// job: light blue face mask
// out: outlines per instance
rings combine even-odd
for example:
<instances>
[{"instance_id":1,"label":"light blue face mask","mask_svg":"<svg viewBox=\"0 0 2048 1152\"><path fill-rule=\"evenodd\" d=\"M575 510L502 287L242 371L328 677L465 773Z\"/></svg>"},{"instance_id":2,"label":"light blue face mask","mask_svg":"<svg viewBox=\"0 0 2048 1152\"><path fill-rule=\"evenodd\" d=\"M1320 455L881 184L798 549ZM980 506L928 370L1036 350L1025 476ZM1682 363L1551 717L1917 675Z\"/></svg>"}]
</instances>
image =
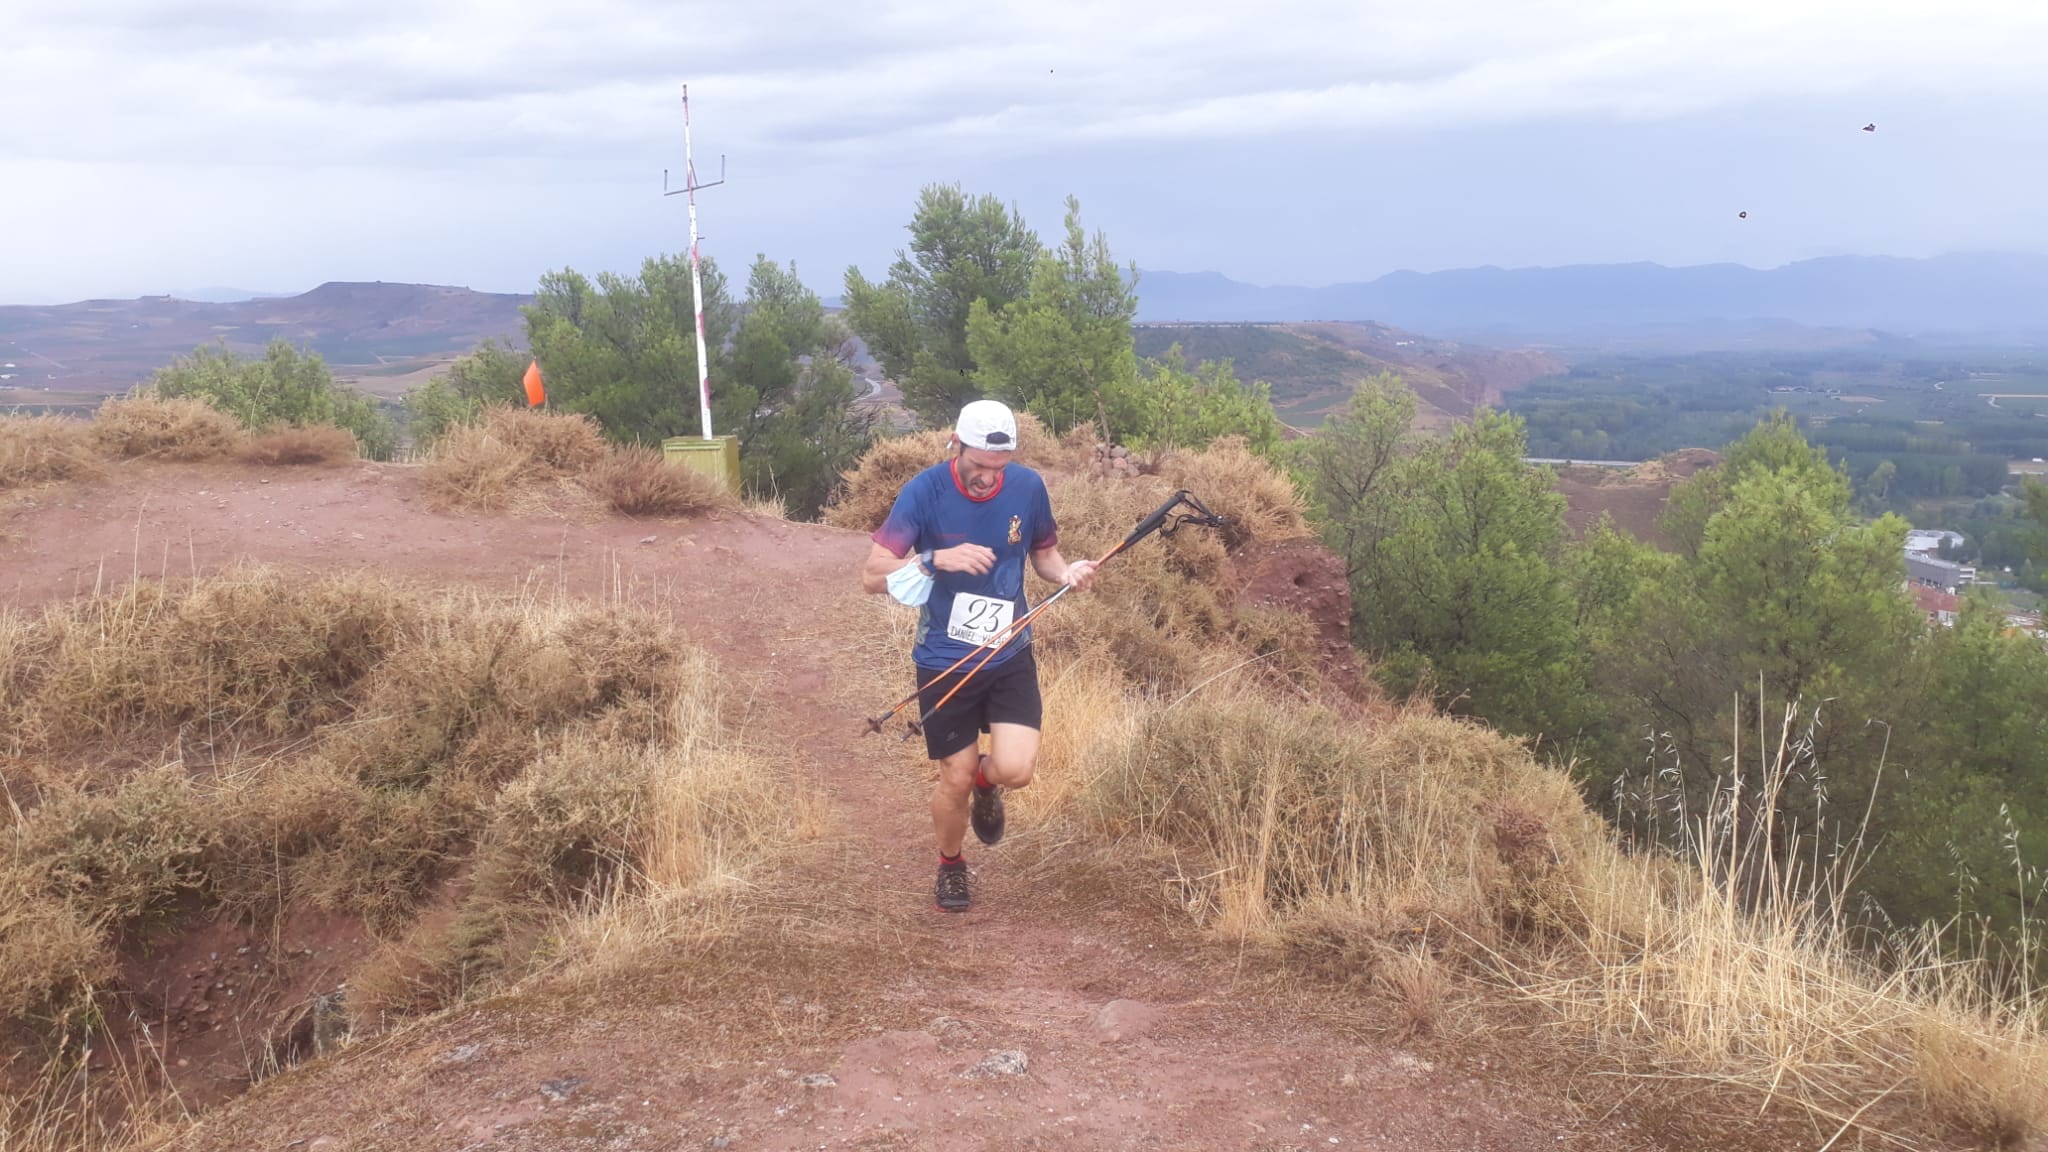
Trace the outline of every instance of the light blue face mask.
<instances>
[{"instance_id":1,"label":"light blue face mask","mask_svg":"<svg viewBox=\"0 0 2048 1152\"><path fill-rule=\"evenodd\" d=\"M926 572L921 563L914 560L891 572L887 580L888 590L895 599L906 606L918 607L925 604L935 583L934 578Z\"/></svg>"}]
</instances>

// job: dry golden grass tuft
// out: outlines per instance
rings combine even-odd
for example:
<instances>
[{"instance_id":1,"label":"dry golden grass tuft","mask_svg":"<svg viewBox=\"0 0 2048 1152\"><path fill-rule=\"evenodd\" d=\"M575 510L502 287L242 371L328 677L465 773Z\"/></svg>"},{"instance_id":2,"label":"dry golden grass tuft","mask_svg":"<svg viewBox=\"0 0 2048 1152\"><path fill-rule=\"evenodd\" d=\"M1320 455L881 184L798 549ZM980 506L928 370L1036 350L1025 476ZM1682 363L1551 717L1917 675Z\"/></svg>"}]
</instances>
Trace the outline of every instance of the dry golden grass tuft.
<instances>
[{"instance_id":1,"label":"dry golden grass tuft","mask_svg":"<svg viewBox=\"0 0 2048 1152\"><path fill-rule=\"evenodd\" d=\"M236 419L198 398L165 398L147 391L130 396L110 399L102 404L92 421L91 436L97 450L107 456L120 459L141 458L194 462L222 459L233 455L243 443L244 433Z\"/></svg>"},{"instance_id":2,"label":"dry golden grass tuft","mask_svg":"<svg viewBox=\"0 0 2048 1152\"><path fill-rule=\"evenodd\" d=\"M1298 492L1287 475L1248 450L1241 437L1218 438L1210 447L1197 452L1177 451L1166 454L1160 462L1159 473L1173 488L1189 490L1217 513L1235 518L1238 524L1225 537L1234 546L1243 541L1278 541L1312 536Z\"/></svg>"},{"instance_id":3,"label":"dry golden grass tuft","mask_svg":"<svg viewBox=\"0 0 2048 1152\"><path fill-rule=\"evenodd\" d=\"M781 496L772 494L757 496L743 494L740 500L740 510L749 516L758 518L787 521L790 517L789 508Z\"/></svg>"},{"instance_id":4,"label":"dry golden grass tuft","mask_svg":"<svg viewBox=\"0 0 2048 1152\"><path fill-rule=\"evenodd\" d=\"M1994 994L2001 981L1930 939L1881 968L1853 945L1853 927L1819 910L1846 905L1839 893L1763 868L1763 830L1710 816L1701 826L1725 829L1693 859L1624 853L1563 773L1540 765L1522 745L1473 724L1413 708L1373 724L1347 719L1233 679L1173 698L1136 691L1109 671L1068 664L1049 678L1048 702L1082 729L1072 740L1049 733L1040 765L1048 818L1064 807L1114 843L1151 855L1187 914L1225 934L1274 946L1276 954L1318 979L1371 989L1393 1009L1397 1032L1432 1032L1457 994L1541 1009L1578 1054L1595 1053L1603 1074L1750 1092L1752 1099L1806 1114L1824 1137L1850 1131L1907 1141L1941 1127L2002 1148L2048 1131L2048 1051L2040 993Z\"/></svg>"},{"instance_id":5,"label":"dry golden grass tuft","mask_svg":"<svg viewBox=\"0 0 2048 1152\"><path fill-rule=\"evenodd\" d=\"M545 413L502 407L489 410L476 422L452 429L437 442L421 477L421 491L437 506L449 509L494 511L506 508L521 489L578 472L604 459L608 449L596 424L584 416Z\"/></svg>"},{"instance_id":6,"label":"dry golden grass tuft","mask_svg":"<svg viewBox=\"0 0 2048 1152\"><path fill-rule=\"evenodd\" d=\"M710 477L667 462L657 450L638 446L611 447L603 439L595 423L582 416L499 408L489 411L480 422L455 428L440 439L420 478L421 490L433 505L446 510L511 511L576 517L613 511L632 516L684 517L740 507L737 499Z\"/></svg>"},{"instance_id":7,"label":"dry golden grass tuft","mask_svg":"<svg viewBox=\"0 0 2048 1152\"><path fill-rule=\"evenodd\" d=\"M420 489L431 504L444 509L493 511L509 505L519 484L527 478L532 461L529 454L506 439L491 434L484 425L470 425L451 430L436 442L432 455L421 474Z\"/></svg>"},{"instance_id":8,"label":"dry golden grass tuft","mask_svg":"<svg viewBox=\"0 0 2048 1152\"><path fill-rule=\"evenodd\" d=\"M724 888L797 835L806 817L787 803L782 760L760 753L739 734L744 717L709 658L687 643L667 617L626 605L412 592L364 575L305 580L249 569L175 588L144 585L27 614L0 612L0 707L10 763L0 842L0 1024L14 1035L73 1035L92 1026L124 941L214 915L266 917L308 908L362 917L389 942L351 983L350 1013L372 1028L522 979L538 962L583 963L567 937L593 946L609 938L593 917L634 924L633 937L652 944L684 929L687 899ZM101 749L161 747L154 767L128 770ZM20 1100L0 1100L0 1114L25 1114ZM419 920L430 900L446 914Z\"/></svg>"},{"instance_id":9,"label":"dry golden grass tuft","mask_svg":"<svg viewBox=\"0 0 2048 1152\"><path fill-rule=\"evenodd\" d=\"M280 425L252 433L236 455L244 462L261 466L335 465L356 460L360 453L358 441L351 431L332 425L317 424L301 426Z\"/></svg>"},{"instance_id":10,"label":"dry golden grass tuft","mask_svg":"<svg viewBox=\"0 0 2048 1152\"><path fill-rule=\"evenodd\" d=\"M99 470L90 445L90 426L80 421L51 416L0 416L0 491L92 476Z\"/></svg>"},{"instance_id":11,"label":"dry golden grass tuft","mask_svg":"<svg viewBox=\"0 0 2048 1152\"><path fill-rule=\"evenodd\" d=\"M833 526L863 532L872 532L883 524L902 486L919 472L947 458L948 432L926 431L877 441L862 457L854 469L844 475L844 484L834 499L823 511L823 521Z\"/></svg>"},{"instance_id":12,"label":"dry golden grass tuft","mask_svg":"<svg viewBox=\"0 0 2048 1152\"><path fill-rule=\"evenodd\" d=\"M669 464L658 450L637 446L615 448L579 481L615 511L632 516L681 517L737 508L740 502L724 484L697 469Z\"/></svg>"},{"instance_id":13,"label":"dry golden grass tuft","mask_svg":"<svg viewBox=\"0 0 2048 1152\"><path fill-rule=\"evenodd\" d=\"M505 407L488 410L479 426L485 434L501 441L529 457L534 468L547 474L564 475L582 472L594 466L606 456L607 448L600 426L588 416Z\"/></svg>"},{"instance_id":14,"label":"dry golden grass tuft","mask_svg":"<svg viewBox=\"0 0 2048 1152\"><path fill-rule=\"evenodd\" d=\"M1181 899L1196 917L1233 934L1278 940L1296 916L1326 924L1334 911L1377 932L1407 932L1447 926L1485 944L1575 928L1584 914L1576 900L1586 861L1605 848L1599 820L1587 813L1568 780L1538 767L1515 741L1453 719L1414 709L1369 729L1317 707L1283 705L1257 690L1218 687L1142 712L1127 743L1105 754L1108 766L1084 800L1090 820L1112 836L1162 840L1185 862Z\"/></svg>"}]
</instances>

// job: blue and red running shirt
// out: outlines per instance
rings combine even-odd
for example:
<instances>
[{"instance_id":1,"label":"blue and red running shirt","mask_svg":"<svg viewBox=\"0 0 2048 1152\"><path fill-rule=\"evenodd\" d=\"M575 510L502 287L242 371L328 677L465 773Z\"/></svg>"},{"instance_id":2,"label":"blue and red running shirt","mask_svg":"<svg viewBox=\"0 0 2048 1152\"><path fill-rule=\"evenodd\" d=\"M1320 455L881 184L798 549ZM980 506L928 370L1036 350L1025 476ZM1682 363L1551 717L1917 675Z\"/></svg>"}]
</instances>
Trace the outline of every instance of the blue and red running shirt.
<instances>
[{"instance_id":1,"label":"blue and red running shirt","mask_svg":"<svg viewBox=\"0 0 2048 1152\"><path fill-rule=\"evenodd\" d=\"M1004 469L992 494L978 501L966 493L950 459L921 471L903 486L888 517L871 538L895 556L941 550L963 543L980 544L996 552L996 564L985 575L938 571L930 597L920 609L913 658L917 666L940 671L979 649L1028 611L1024 588L1024 572L1029 552L1055 545L1058 534L1044 481L1035 471L1013 462ZM991 668L1006 661L1030 644L1029 626L989 661Z\"/></svg>"}]
</instances>

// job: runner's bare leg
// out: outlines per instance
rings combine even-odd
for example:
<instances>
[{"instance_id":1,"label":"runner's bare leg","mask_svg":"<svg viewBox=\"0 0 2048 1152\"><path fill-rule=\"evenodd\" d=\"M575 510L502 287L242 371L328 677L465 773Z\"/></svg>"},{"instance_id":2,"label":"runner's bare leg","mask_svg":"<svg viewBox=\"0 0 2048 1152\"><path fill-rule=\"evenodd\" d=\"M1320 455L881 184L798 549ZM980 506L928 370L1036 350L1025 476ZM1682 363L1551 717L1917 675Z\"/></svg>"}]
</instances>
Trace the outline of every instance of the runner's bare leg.
<instances>
[{"instance_id":1,"label":"runner's bare leg","mask_svg":"<svg viewBox=\"0 0 2048 1152\"><path fill-rule=\"evenodd\" d=\"M939 778L932 797L931 807L934 828L941 856L956 856L961 853L969 820L969 807L975 772L980 758L978 743L970 745L939 762Z\"/></svg>"},{"instance_id":2,"label":"runner's bare leg","mask_svg":"<svg viewBox=\"0 0 2048 1152\"><path fill-rule=\"evenodd\" d=\"M990 725L991 753L985 773L989 781L1009 791L1028 786L1033 781L1040 742L1040 730L1015 723L995 723Z\"/></svg>"},{"instance_id":3,"label":"runner's bare leg","mask_svg":"<svg viewBox=\"0 0 2048 1152\"><path fill-rule=\"evenodd\" d=\"M978 744L969 746L939 762L939 778L930 804L940 854L953 857L961 852L969 822L969 808L974 778L981 756ZM1039 730L1012 723L991 724L991 754L986 773L990 781L1007 789L1023 788L1032 782L1040 739Z\"/></svg>"}]
</instances>

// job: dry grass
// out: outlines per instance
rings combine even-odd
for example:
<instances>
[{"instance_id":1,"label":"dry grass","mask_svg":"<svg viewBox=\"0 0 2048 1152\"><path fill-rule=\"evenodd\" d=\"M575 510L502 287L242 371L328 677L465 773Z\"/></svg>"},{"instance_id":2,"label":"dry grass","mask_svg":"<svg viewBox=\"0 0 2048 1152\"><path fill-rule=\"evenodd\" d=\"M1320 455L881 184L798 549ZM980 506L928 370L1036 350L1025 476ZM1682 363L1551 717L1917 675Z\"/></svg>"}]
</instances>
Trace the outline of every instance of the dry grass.
<instances>
[{"instance_id":1,"label":"dry grass","mask_svg":"<svg viewBox=\"0 0 2048 1152\"><path fill-rule=\"evenodd\" d=\"M863 532L873 532L885 521L901 487L920 471L947 458L948 433L929 431L875 441L853 470L844 475L844 485L823 511L822 520L832 526Z\"/></svg>"},{"instance_id":2,"label":"dry grass","mask_svg":"<svg viewBox=\"0 0 2048 1152\"><path fill-rule=\"evenodd\" d=\"M244 462L262 466L334 465L356 460L360 454L358 442L351 431L331 425L318 424L299 426L276 426L251 434L237 455Z\"/></svg>"},{"instance_id":3,"label":"dry grass","mask_svg":"<svg viewBox=\"0 0 2048 1152\"><path fill-rule=\"evenodd\" d=\"M1244 517L1229 534L1191 527L1147 541L1115 556L1090 594L1070 599L1054 610L1062 618L1037 633L1052 656L1075 658L1105 654L1124 675L1147 690L1179 690L1253 658L1265 657L1249 673L1313 685L1317 680L1313 628L1302 618L1278 612L1240 614L1234 607L1241 579L1231 558L1232 549L1271 538L1284 540L1289 529L1286 517L1252 504L1240 491L1220 483L1199 496L1219 513ZM1070 559L1101 556L1123 539L1137 522L1172 495L1177 485L1161 476L1118 479L1068 475L1052 481L1052 503L1060 525L1060 549ZM1277 525L1282 535L1271 537L1257 535ZM1188 454L1200 468L1205 454Z\"/></svg>"},{"instance_id":4,"label":"dry grass","mask_svg":"<svg viewBox=\"0 0 2048 1152\"><path fill-rule=\"evenodd\" d=\"M1247 449L1241 437L1223 437L1201 452L1177 451L1166 454L1159 463L1159 474L1175 488L1188 490L1216 512L1236 518L1237 523L1225 537L1234 547L1238 541L1273 541L1304 538L1312 535L1301 501L1289 477Z\"/></svg>"},{"instance_id":5,"label":"dry grass","mask_svg":"<svg viewBox=\"0 0 2048 1152\"><path fill-rule=\"evenodd\" d=\"M683 517L737 508L740 503L730 490L715 478L693 468L667 463L659 451L635 445L615 449L579 480L613 510L630 516Z\"/></svg>"},{"instance_id":6,"label":"dry grass","mask_svg":"<svg viewBox=\"0 0 2048 1152\"><path fill-rule=\"evenodd\" d=\"M751 517L785 521L789 520L789 509L782 497L773 495L763 496L750 496L742 495L740 510Z\"/></svg>"},{"instance_id":7,"label":"dry grass","mask_svg":"<svg viewBox=\"0 0 2048 1152\"><path fill-rule=\"evenodd\" d=\"M649 942L681 921L640 908L722 888L799 831L772 758L740 741L741 715L714 666L663 617L622 605L413 593L366 576L310 580L248 570L173 589L146 585L29 614L0 613L0 728L8 742L7 803L0 818L0 1027L52 1043L90 1029L123 941L216 914L265 917L304 907L361 917L389 942L351 981L350 1012L365 1029L507 985L542 964L577 960L563 927L597 915L635 923ZM45 1081L42 1097L0 1100L0 1114L82 1117L82 1102L53 1106L60 1082ZM103 753L108 747L162 749L142 770ZM445 911L430 924L416 919L431 899Z\"/></svg>"},{"instance_id":8,"label":"dry grass","mask_svg":"<svg viewBox=\"0 0 2048 1152\"><path fill-rule=\"evenodd\" d=\"M1263 942L1316 978L1370 989L1394 1009L1396 1032L1432 1032L1456 988L1544 1011L1559 1041L1609 1075L1713 1087L1808 1118L1820 1142L1848 1133L1908 1142L1940 1129L2006 1147L2048 1130L2048 1012L2035 992L1998 996L1982 964L1960 963L1929 939L1881 969L1852 945L1852 926L1820 910L1843 903L1810 877L1772 872L1761 847L1785 831L1744 827L1725 810L1704 815L1696 859L1624 855L1563 774L1539 765L1521 745L1477 726L1415 709L1370 726L1227 681L1185 699L1138 694L1103 668L1070 664L1051 676L1047 709L1079 729L1071 738L1049 729L1040 772L1047 810L1066 806L1107 838L1155 858L1179 906L1198 921L1240 940ZM1761 784L1787 771L1783 749Z\"/></svg>"},{"instance_id":9,"label":"dry grass","mask_svg":"<svg viewBox=\"0 0 2048 1152\"><path fill-rule=\"evenodd\" d=\"M608 447L595 424L586 417L502 408L488 412L481 422L453 429L438 442L421 476L421 490L434 505L445 510L516 511L572 516L613 511L632 516L683 517L739 507L737 499L705 474L666 462L658 451L638 446Z\"/></svg>"},{"instance_id":10,"label":"dry grass","mask_svg":"<svg viewBox=\"0 0 2048 1152\"><path fill-rule=\"evenodd\" d=\"M104 401L92 422L91 438L95 447L101 454L118 459L146 458L189 462L216 460L232 456L243 443L244 431L233 417L196 398L164 398L148 391L131 396Z\"/></svg>"},{"instance_id":11,"label":"dry grass","mask_svg":"<svg viewBox=\"0 0 2048 1152\"><path fill-rule=\"evenodd\" d=\"M1139 715L1129 740L1105 756L1108 766L1085 799L1090 820L1111 835L1170 844L1183 861L1181 902L1199 919L1235 935L1279 939L1292 921L1325 923L1335 911L1377 936L1451 927L1483 943L1569 930L1583 919L1577 896L1587 860L1605 848L1601 823L1584 809L1568 779L1540 769L1514 741L1449 718L1414 709L1375 729L1359 727L1316 707L1282 706L1255 690L1215 688Z\"/></svg>"},{"instance_id":12,"label":"dry grass","mask_svg":"<svg viewBox=\"0 0 2048 1152\"><path fill-rule=\"evenodd\" d=\"M0 491L92 476L98 471L89 439L90 426L82 422L53 416L0 417Z\"/></svg>"},{"instance_id":13,"label":"dry grass","mask_svg":"<svg viewBox=\"0 0 2048 1152\"><path fill-rule=\"evenodd\" d=\"M523 488L586 472L605 460L610 451L596 422L580 415L537 412L507 407L491 409L477 422L452 429L438 441L421 478L421 489L435 505L448 509L499 510L508 506Z\"/></svg>"},{"instance_id":14,"label":"dry grass","mask_svg":"<svg viewBox=\"0 0 2048 1152\"><path fill-rule=\"evenodd\" d=\"M493 511L507 507L532 464L530 455L503 438L491 435L484 427L473 425L454 429L437 441L431 458L420 475L420 490L432 504L443 509Z\"/></svg>"}]
</instances>

